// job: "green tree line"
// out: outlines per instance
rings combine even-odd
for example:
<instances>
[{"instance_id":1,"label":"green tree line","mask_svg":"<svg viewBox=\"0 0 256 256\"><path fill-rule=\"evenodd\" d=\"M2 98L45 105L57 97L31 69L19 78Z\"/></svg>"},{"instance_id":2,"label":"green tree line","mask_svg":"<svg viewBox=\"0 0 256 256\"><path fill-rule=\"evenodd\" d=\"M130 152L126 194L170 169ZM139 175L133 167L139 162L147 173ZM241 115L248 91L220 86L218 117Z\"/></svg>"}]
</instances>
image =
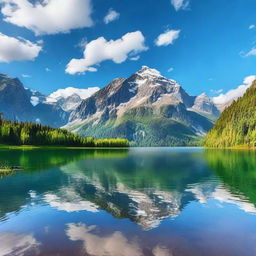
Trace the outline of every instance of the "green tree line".
<instances>
[{"instance_id":1,"label":"green tree line","mask_svg":"<svg viewBox=\"0 0 256 256\"><path fill-rule=\"evenodd\" d=\"M217 121L212 130L210 130L205 139L205 146L210 147L215 147L220 148L240 146L256 147L256 80L250 88L248 88L244 96L235 101L228 107L224 110L220 117Z\"/></svg>"},{"instance_id":2,"label":"green tree line","mask_svg":"<svg viewBox=\"0 0 256 256\"><path fill-rule=\"evenodd\" d=\"M114 139L97 139L89 137L82 137L78 135L72 133L64 129L56 129L38 124L27 122L14 122L5 120L0 116L0 144L21 145L41 145L39 146L48 145L71 146L78 147L76 146L85 147L129 147L129 141L125 139L118 138Z\"/></svg>"}]
</instances>

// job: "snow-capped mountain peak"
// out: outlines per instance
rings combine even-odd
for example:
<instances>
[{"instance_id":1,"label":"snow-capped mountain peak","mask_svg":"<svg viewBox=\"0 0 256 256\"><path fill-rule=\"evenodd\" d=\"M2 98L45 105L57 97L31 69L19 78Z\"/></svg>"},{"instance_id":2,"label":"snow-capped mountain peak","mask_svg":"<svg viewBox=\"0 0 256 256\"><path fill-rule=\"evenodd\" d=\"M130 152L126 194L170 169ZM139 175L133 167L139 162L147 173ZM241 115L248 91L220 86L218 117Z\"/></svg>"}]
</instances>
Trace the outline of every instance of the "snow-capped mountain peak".
<instances>
[{"instance_id":1,"label":"snow-capped mountain peak","mask_svg":"<svg viewBox=\"0 0 256 256\"><path fill-rule=\"evenodd\" d=\"M136 74L141 76L144 77L162 77L161 73L158 70L150 68L147 66L142 66L142 68L137 72L136 73Z\"/></svg>"}]
</instances>

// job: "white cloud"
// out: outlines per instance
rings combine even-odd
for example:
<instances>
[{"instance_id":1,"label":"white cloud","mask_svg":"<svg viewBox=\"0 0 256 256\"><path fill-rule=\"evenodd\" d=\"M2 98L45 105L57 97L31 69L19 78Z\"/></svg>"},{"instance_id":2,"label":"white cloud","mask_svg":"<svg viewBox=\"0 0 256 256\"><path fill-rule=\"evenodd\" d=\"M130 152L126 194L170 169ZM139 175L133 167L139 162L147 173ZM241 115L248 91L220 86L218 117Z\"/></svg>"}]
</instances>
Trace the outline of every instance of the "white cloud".
<instances>
[{"instance_id":1,"label":"white cloud","mask_svg":"<svg viewBox=\"0 0 256 256\"><path fill-rule=\"evenodd\" d=\"M236 89L232 89L227 92L228 93L223 94L223 93L218 96L212 98L214 103L217 104L227 104L232 101L242 96L251 85L252 83L256 78L256 76L254 75L252 75L245 78L242 85L238 86Z\"/></svg>"},{"instance_id":2,"label":"white cloud","mask_svg":"<svg viewBox=\"0 0 256 256\"><path fill-rule=\"evenodd\" d=\"M120 255L121 251L123 256L138 256L142 255L142 251L138 243L134 241L129 241L121 232L117 231L109 235L101 236L94 231L100 228L96 226L87 226L83 224L79 223L79 224L70 223L66 232L68 237L73 241L82 241L85 252L91 255L99 255L97 256L111 255L115 256Z\"/></svg>"},{"instance_id":3,"label":"white cloud","mask_svg":"<svg viewBox=\"0 0 256 256\"><path fill-rule=\"evenodd\" d=\"M256 210L254 205L246 200L245 201L245 197L242 194L235 196L227 189L220 185L218 185L209 189L209 184L207 183L203 183L199 185L195 185L185 191L193 193L199 202L203 204L207 203L212 198L220 202L219 203L218 206L223 208L222 203L226 203L235 205L242 210L246 212L256 214Z\"/></svg>"},{"instance_id":4,"label":"white cloud","mask_svg":"<svg viewBox=\"0 0 256 256\"><path fill-rule=\"evenodd\" d=\"M33 43L27 40L20 38L18 38L10 37L1 33L0 34L0 62L4 62L8 63L12 61L16 61L33 60L37 57L42 48L41 46Z\"/></svg>"},{"instance_id":5,"label":"white cloud","mask_svg":"<svg viewBox=\"0 0 256 256\"><path fill-rule=\"evenodd\" d=\"M171 256L173 255L168 248L162 245L158 245L154 248L153 248L152 252L154 256Z\"/></svg>"},{"instance_id":6,"label":"white cloud","mask_svg":"<svg viewBox=\"0 0 256 256\"><path fill-rule=\"evenodd\" d=\"M182 10L186 10L188 8L189 4L189 0L171 0L171 4L172 4L176 11Z\"/></svg>"},{"instance_id":7,"label":"white cloud","mask_svg":"<svg viewBox=\"0 0 256 256\"><path fill-rule=\"evenodd\" d=\"M85 99L89 97L100 89L99 87L90 87L86 89L81 89L72 87L68 87L64 89L59 89L56 91L50 94L47 98L47 102L57 102L60 98L64 98L65 99L75 94L79 95L81 99Z\"/></svg>"},{"instance_id":8,"label":"white cloud","mask_svg":"<svg viewBox=\"0 0 256 256\"><path fill-rule=\"evenodd\" d=\"M87 38L85 37L83 38L82 38L78 44L75 46L81 48L81 49L85 49L84 48L88 42L87 43Z\"/></svg>"},{"instance_id":9,"label":"white cloud","mask_svg":"<svg viewBox=\"0 0 256 256\"><path fill-rule=\"evenodd\" d=\"M109 9L108 13L107 14L104 18L104 23L107 24L115 20L119 19L120 15L119 13L112 9Z\"/></svg>"},{"instance_id":10,"label":"white cloud","mask_svg":"<svg viewBox=\"0 0 256 256\"><path fill-rule=\"evenodd\" d=\"M247 57L256 55L256 48L252 48L247 54L244 55Z\"/></svg>"},{"instance_id":11,"label":"white cloud","mask_svg":"<svg viewBox=\"0 0 256 256\"><path fill-rule=\"evenodd\" d=\"M45 70L46 72L50 72L52 70L50 68L46 67Z\"/></svg>"},{"instance_id":12,"label":"white cloud","mask_svg":"<svg viewBox=\"0 0 256 256\"><path fill-rule=\"evenodd\" d=\"M27 74L22 74L22 77L25 78L31 78L31 76Z\"/></svg>"},{"instance_id":13,"label":"white cloud","mask_svg":"<svg viewBox=\"0 0 256 256\"><path fill-rule=\"evenodd\" d=\"M253 24L249 26L249 28L250 30L256 28L256 26Z\"/></svg>"},{"instance_id":14,"label":"white cloud","mask_svg":"<svg viewBox=\"0 0 256 256\"><path fill-rule=\"evenodd\" d=\"M0 0L3 4L1 11L4 17L4 21L8 22L21 27L24 27L33 31L38 35L43 34L54 34L64 32L69 32L71 29L89 27L93 25L92 20L90 16L92 11L91 4L91 0L49 0L37 1L36 0L34 4L27 0Z\"/></svg>"},{"instance_id":15,"label":"white cloud","mask_svg":"<svg viewBox=\"0 0 256 256\"><path fill-rule=\"evenodd\" d=\"M133 239L129 240L123 233L119 231L115 231L109 234L101 235L101 231L99 226L94 225L88 226L84 224L80 223L68 223L66 233L71 241L81 241L83 244L83 248L85 253L91 255L104 256L108 255L115 256L139 256L143 255L143 249L141 241L137 239ZM161 244L156 244L152 249L151 254L155 256L169 256L173 255L171 251L165 246Z\"/></svg>"},{"instance_id":16,"label":"white cloud","mask_svg":"<svg viewBox=\"0 0 256 256\"><path fill-rule=\"evenodd\" d=\"M130 54L135 54L144 51L148 49L144 44L145 40L144 35L139 31L131 32L126 34L119 39L107 41L104 37L100 37L97 39L90 42L86 45L84 49L83 58L79 59L73 59L67 64L66 68L66 72L70 74L83 73L87 71L94 72L98 70L93 66L102 62L106 60L111 60L116 63L122 63L128 58Z\"/></svg>"},{"instance_id":17,"label":"white cloud","mask_svg":"<svg viewBox=\"0 0 256 256\"><path fill-rule=\"evenodd\" d=\"M37 255L40 244L32 235L20 234L19 234L12 232L2 232L0 235L0 242L1 240L0 247L0 256L4 256L11 255L21 256L27 254L33 255Z\"/></svg>"},{"instance_id":18,"label":"white cloud","mask_svg":"<svg viewBox=\"0 0 256 256\"><path fill-rule=\"evenodd\" d=\"M222 90L224 89L220 89L216 90L212 89L209 91L213 94L219 94L224 91Z\"/></svg>"},{"instance_id":19,"label":"white cloud","mask_svg":"<svg viewBox=\"0 0 256 256\"><path fill-rule=\"evenodd\" d=\"M174 43L175 40L178 39L180 32L180 30L167 30L167 31L159 35L157 39L155 40L155 44L158 46L166 46Z\"/></svg>"},{"instance_id":20,"label":"white cloud","mask_svg":"<svg viewBox=\"0 0 256 256\"><path fill-rule=\"evenodd\" d=\"M166 71L168 72L172 72L174 69L175 68L171 67Z\"/></svg>"},{"instance_id":21,"label":"white cloud","mask_svg":"<svg viewBox=\"0 0 256 256\"><path fill-rule=\"evenodd\" d=\"M72 212L85 211L94 212L98 212L98 208L97 207L94 203L84 200L78 195L73 191L69 191L65 193L60 197L54 194L47 194L44 196L44 200L52 207L57 209L61 211Z\"/></svg>"},{"instance_id":22,"label":"white cloud","mask_svg":"<svg viewBox=\"0 0 256 256\"><path fill-rule=\"evenodd\" d=\"M131 57L130 60L135 61L139 60L140 58L140 56L138 54L137 56Z\"/></svg>"}]
</instances>

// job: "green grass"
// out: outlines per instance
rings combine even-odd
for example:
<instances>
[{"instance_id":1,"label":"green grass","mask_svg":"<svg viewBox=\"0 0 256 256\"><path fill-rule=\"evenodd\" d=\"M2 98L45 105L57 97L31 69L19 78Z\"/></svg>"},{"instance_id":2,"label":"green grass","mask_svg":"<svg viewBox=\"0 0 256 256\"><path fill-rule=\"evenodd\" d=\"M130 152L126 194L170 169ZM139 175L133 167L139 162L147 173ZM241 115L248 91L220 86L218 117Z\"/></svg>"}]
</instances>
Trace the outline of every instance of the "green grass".
<instances>
[{"instance_id":1,"label":"green grass","mask_svg":"<svg viewBox=\"0 0 256 256\"><path fill-rule=\"evenodd\" d=\"M7 168L0 167L0 174L3 174L12 172L12 169L7 167Z\"/></svg>"},{"instance_id":2,"label":"green grass","mask_svg":"<svg viewBox=\"0 0 256 256\"><path fill-rule=\"evenodd\" d=\"M4 176L9 174L13 172L12 166L11 168L7 163L0 163L0 176Z\"/></svg>"}]
</instances>

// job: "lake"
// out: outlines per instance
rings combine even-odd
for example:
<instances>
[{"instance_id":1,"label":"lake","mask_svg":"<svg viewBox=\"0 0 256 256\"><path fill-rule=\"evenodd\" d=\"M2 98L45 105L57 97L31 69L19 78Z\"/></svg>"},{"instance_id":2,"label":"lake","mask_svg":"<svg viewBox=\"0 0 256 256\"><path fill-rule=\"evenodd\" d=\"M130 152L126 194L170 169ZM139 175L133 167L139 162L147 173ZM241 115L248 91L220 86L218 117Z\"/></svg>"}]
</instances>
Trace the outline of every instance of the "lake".
<instances>
[{"instance_id":1,"label":"lake","mask_svg":"<svg viewBox=\"0 0 256 256\"><path fill-rule=\"evenodd\" d=\"M29 256L34 255L53 256L80 256L85 255L110 256L137 256L141 255L158 256L252 256L256 254L256 151L206 150L197 148L132 148L130 149L100 149L96 150L66 149L52 149L14 150L0 149L0 162L7 162L11 165L22 166L24 170L18 171L14 174L0 177L0 256Z\"/></svg>"}]
</instances>

